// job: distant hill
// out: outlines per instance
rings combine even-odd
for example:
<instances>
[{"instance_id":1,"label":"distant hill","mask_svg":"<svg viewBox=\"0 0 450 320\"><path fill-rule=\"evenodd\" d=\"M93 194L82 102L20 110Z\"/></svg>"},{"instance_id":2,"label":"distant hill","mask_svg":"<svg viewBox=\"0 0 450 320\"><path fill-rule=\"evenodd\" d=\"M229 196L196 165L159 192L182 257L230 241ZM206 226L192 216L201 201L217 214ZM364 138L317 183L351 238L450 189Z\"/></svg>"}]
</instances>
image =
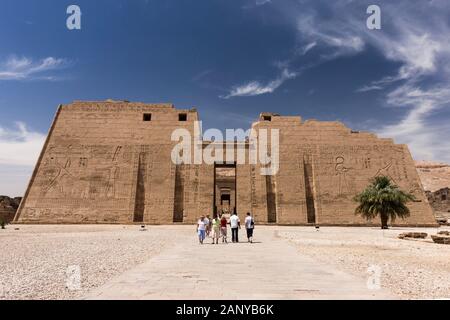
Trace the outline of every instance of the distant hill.
<instances>
[{"instance_id":1,"label":"distant hill","mask_svg":"<svg viewBox=\"0 0 450 320\"><path fill-rule=\"evenodd\" d=\"M427 161L416 161L416 168L427 196L428 200L432 207L438 220L446 221L450 221L450 165L442 163Z\"/></svg>"},{"instance_id":2,"label":"distant hill","mask_svg":"<svg viewBox=\"0 0 450 320\"><path fill-rule=\"evenodd\" d=\"M416 161L416 168L420 177L424 190L434 192L438 190L443 188L450 187L450 165L443 163L434 162L428 161Z\"/></svg>"}]
</instances>

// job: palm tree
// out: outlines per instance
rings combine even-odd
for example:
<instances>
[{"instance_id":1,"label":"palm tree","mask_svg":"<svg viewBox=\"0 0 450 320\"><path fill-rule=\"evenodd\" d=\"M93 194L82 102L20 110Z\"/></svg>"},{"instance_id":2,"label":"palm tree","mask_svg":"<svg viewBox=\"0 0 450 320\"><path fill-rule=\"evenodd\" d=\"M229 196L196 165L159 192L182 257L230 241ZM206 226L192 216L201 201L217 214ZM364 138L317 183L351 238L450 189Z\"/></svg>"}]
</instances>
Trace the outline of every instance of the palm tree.
<instances>
[{"instance_id":1,"label":"palm tree","mask_svg":"<svg viewBox=\"0 0 450 320\"><path fill-rule=\"evenodd\" d=\"M368 220L371 220L379 215L381 220L381 229L388 229L388 223L389 217L393 223L397 217L404 218L409 217L410 212L406 204L409 201L415 200L414 195L401 190L393 183L389 177L383 176L377 176L371 180L371 184L363 191L354 198L359 204L355 210L355 214L360 215Z\"/></svg>"}]
</instances>

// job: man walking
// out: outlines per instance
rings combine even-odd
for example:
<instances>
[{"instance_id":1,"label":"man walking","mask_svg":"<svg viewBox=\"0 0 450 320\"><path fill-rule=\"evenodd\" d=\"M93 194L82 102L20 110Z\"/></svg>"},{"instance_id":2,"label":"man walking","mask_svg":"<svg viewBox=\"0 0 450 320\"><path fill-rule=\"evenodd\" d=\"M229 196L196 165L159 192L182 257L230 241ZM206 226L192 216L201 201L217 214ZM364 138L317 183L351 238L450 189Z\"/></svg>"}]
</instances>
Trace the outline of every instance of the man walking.
<instances>
[{"instance_id":1,"label":"man walking","mask_svg":"<svg viewBox=\"0 0 450 320\"><path fill-rule=\"evenodd\" d=\"M252 243L253 237L254 224L254 220L250 213L251 212L247 212L247 216L245 219L245 225L247 234L248 242Z\"/></svg>"},{"instance_id":2,"label":"man walking","mask_svg":"<svg viewBox=\"0 0 450 320\"><path fill-rule=\"evenodd\" d=\"M232 242L239 242L238 237L238 229L240 229L240 220L235 211L230 218L230 223L232 234Z\"/></svg>"}]
</instances>

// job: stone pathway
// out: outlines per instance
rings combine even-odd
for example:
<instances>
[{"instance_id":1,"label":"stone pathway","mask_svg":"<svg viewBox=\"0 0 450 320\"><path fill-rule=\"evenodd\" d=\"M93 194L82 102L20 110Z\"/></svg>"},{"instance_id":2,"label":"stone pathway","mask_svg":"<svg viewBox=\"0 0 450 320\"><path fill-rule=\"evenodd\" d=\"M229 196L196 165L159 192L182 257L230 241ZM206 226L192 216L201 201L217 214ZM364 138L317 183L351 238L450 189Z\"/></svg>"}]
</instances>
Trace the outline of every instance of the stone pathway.
<instances>
[{"instance_id":1,"label":"stone pathway","mask_svg":"<svg viewBox=\"0 0 450 320\"><path fill-rule=\"evenodd\" d=\"M212 245L209 238L204 246L197 244L194 233L191 238L187 238L177 246L170 248L158 255L111 280L104 285L90 292L85 299L387 299L394 298L391 294L383 290L369 290L366 285L367 279L362 279L337 270L330 266L322 264L304 255L288 242L276 236L276 227L259 226L255 231L255 243L251 244L246 242ZM245 229L240 230L241 241L245 240Z\"/></svg>"}]
</instances>

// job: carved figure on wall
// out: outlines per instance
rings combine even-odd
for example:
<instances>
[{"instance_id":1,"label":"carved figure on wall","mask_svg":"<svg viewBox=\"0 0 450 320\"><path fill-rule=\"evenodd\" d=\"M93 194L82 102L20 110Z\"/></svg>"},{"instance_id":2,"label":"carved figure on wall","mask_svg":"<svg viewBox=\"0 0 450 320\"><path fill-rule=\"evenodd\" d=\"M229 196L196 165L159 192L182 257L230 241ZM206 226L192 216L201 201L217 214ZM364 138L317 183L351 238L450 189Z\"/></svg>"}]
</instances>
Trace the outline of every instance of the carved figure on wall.
<instances>
[{"instance_id":1,"label":"carved figure on wall","mask_svg":"<svg viewBox=\"0 0 450 320\"><path fill-rule=\"evenodd\" d=\"M116 183L120 169L118 166L114 166L114 167L110 169L110 171L108 179L106 188L106 192L105 194L107 198L113 198L115 197L116 189Z\"/></svg>"},{"instance_id":2,"label":"carved figure on wall","mask_svg":"<svg viewBox=\"0 0 450 320\"><path fill-rule=\"evenodd\" d=\"M391 160L385 164L382 168L378 169L378 170L374 176L375 177L382 176L386 176L390 178L395 184L396 182L394 178L393 178L391 173L390 171L393 165L393 161Z\"/></svg>"},{"instance_id":3,"label":"carved figure on wall","mask_svg":"<svg viewBox=\"0 0 450 320\"><path fill-rule=\"evenodd\" d=\"M364 168L368 169L371 168L371 159L369 158L365 158L364 161Z\"/></svg>"},{"instance_id":4,"label":"carved figure on wall","mask_svg":"<svg viewBox=\"0 0 450 320\"><path fill-rule=\"evenodd\" d=\"M117 158L120 153L122 149L122 146L117 146L114 153L112 158L112 162L116 162Z\"/></svg>"},{"instance_id":5,"label":"carved figure on wall","mask_svg":"<svg viewBox=\"0 0 450 320\"><path fill-rule=\"evenodd\" d=\"M79 162L79 167L87 167L88 159L85 157L80 157Z\"/></svg>"},{"instance_id":6,"label":"carved figure on wall","mask_svg":"<svg viewBox=\"0 0 450 320\"><path fill-rule=\"evenodd\" d=\"M58 161L54 157L50 157L44 165L43 174L47 181L42 188L42 192L44 196L51 190L57 190L60 194L65 195L64 185L67 185L66 181L69 179L73 179L73 175L69 171L71 164L71 159L66 159L65 165L60 165Z\"/></svg>"},{"instance_id":7,"label":"carved figure on wall","mask_svg":"<svg viewBox=\"0 0 450 320\"><path fill-rule=\"evenodd\" d=\"M117 146L114 151L113 156L111 161L113 166L110 168L109 173L107 180L105 192L105 196L108 198L114 198L116 193L116 182L118 179L120 170L119 165L119 157L121 153L122 149L122 146Z\"/></svg>"},{"instance_id":8,"label":"carved figure on wall","mask_svg":"<svg viewBox=\"0 0 450 320\"><path fill-rule=\"evenodd\" d=\"M337 186L338 194L336 195L341 196L349 191L350 189L347 176L348 171L352 168L346 167L344 163L345 161L344 157L342 156L337 156L335 160L335 174L338 178L338 182Z\"/></svg>"}]
</instances>

